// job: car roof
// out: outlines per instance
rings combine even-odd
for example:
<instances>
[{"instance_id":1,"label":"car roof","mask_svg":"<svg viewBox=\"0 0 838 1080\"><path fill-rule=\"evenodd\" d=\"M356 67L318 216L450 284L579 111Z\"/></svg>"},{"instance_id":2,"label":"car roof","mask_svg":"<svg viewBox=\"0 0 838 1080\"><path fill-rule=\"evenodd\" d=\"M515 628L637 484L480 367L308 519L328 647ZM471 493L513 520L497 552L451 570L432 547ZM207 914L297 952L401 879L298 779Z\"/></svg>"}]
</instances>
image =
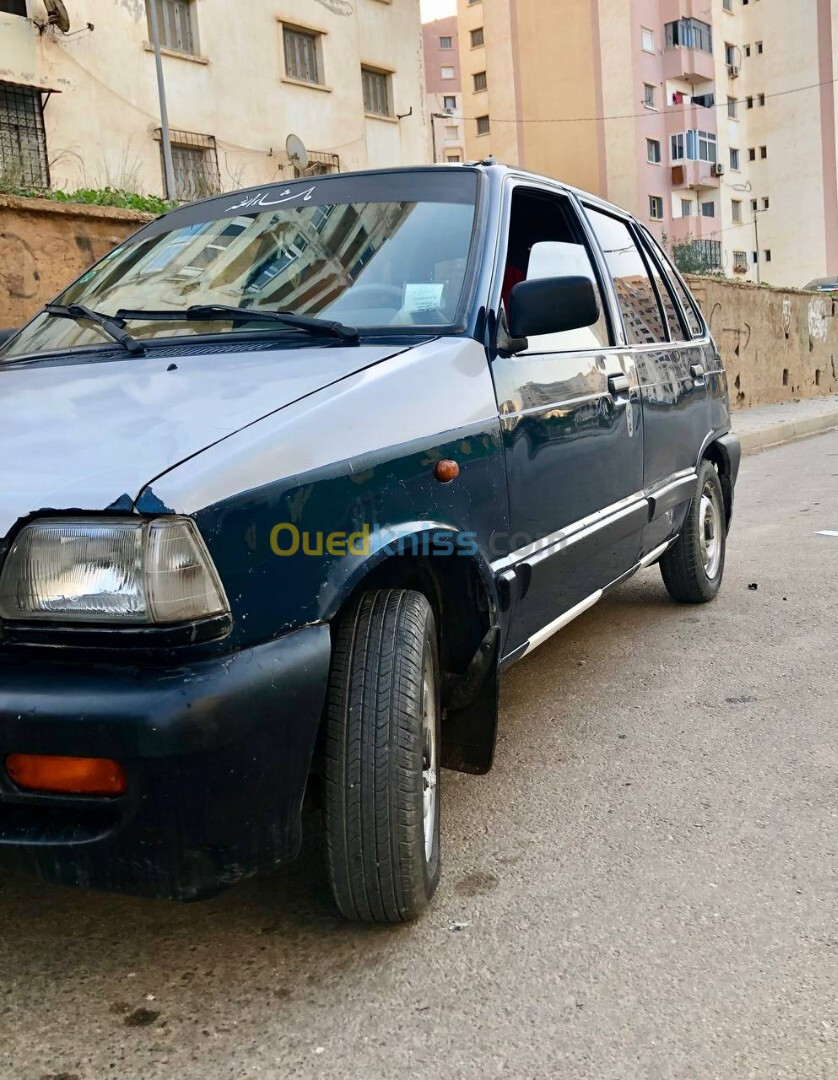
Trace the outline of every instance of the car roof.
<instances>
[{"instance_id":1,"label":"car roof","mask_svg":"<svg viewBox=\"0 0 838 1080\"><path fill-rule=\"evenodd\" d=\"M487 174L499 183L507 176L548 185L624 217L633 217L627 210L609 202L594 194L575 187L558 179L528 170L499 163L490 157L481 161L450 164L438 164L363 170L289 179L279 179L240 189L236 189L184 204L169 211L163 217L176 214L185 209L205 205L210 206L218 201L240 196L247 197L277 186L303 183L310 185L335 182L343 179L356 181L366 176L379 176L466 171Z\"/></svg>"}]
</instances>

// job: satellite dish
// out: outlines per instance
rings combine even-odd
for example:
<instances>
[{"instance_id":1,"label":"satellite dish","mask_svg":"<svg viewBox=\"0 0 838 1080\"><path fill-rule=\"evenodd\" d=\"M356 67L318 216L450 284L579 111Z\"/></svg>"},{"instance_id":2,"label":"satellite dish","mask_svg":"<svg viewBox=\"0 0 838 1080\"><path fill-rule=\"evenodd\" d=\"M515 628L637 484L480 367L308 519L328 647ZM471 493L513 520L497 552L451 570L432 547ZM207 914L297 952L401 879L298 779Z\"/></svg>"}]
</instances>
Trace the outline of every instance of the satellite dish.
<instances>
[{"instance_id":1,"label":"satellite dish","mask_svg":"<svg viewBox=\"0 0 838 1080\"><path fill-rule=\"evenodd\" d=\"M70 28L70 18L63 0L43 0L48 14L48 23L58 28L61 32L66 34Z\"/></svg>"},{"instance_id":2,"label":"satellite dish","mask_svg":"<svg viewBox=\"0 0 838 1080\"><path fill-rule=\"evenodd\" d=\"M289 159L298 171L303 172L308 167L309 161L308 152L302 140L296 134L291 134L287 137L286 144L286 149Z\"/></svg>"}]
</instances>

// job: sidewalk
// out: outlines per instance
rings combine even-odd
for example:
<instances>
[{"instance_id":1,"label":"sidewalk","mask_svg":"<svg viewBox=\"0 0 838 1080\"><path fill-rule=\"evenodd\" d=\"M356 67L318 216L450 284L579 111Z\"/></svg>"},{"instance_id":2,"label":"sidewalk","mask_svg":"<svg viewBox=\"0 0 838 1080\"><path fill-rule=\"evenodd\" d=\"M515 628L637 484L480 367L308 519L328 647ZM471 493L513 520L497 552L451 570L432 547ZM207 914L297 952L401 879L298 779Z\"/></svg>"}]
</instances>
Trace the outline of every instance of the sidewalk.
<instances>
[{"instance_id":1,"label":"sidewalk","mask_svg":"<svg viewBox=\"0 0 838 1080\"><path fill-rule=\"evenodd\" d=\"M743 454L751 454L804 437L818 434L838 427L838 394L788 403L733 411L733 430L741 439Z\"/></svg>"}]
</instances>

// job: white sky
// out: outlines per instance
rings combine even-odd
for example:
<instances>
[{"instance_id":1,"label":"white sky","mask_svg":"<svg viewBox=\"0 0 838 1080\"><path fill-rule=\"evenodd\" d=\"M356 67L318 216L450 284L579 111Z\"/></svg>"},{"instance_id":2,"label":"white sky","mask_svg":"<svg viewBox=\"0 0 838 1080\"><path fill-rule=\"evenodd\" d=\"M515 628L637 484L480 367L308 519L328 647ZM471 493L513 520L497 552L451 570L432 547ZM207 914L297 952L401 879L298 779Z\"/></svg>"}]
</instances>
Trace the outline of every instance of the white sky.
<instances>
[{"instance_id":1,"label":"white sky","mask_svg":"<svg viewBox=\"0 0 838 1080\"><path fill-rule=\"evenodd\" d=\"M426 22L456 14L456 0L421 0L422 22Z\"/></svg>"}]
</instances>

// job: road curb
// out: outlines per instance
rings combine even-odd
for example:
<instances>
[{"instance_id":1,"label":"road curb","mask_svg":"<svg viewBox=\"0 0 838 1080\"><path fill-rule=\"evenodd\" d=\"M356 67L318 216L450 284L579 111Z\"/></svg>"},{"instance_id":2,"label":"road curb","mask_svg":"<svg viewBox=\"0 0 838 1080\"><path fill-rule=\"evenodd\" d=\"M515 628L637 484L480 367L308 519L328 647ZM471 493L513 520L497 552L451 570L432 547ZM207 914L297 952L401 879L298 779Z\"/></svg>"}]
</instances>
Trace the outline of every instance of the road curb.
<instances>
[{"instance_id":1,"label":"road curb","mask_svg":"<svg viewBox=\"0 0 838 1080\"><path fill-rule=\"evenodd\" d=\"M820 434L838 428L838 409L820 416L777 422L756 430L738 433L740 440L743 454L751 455L804 438Z\"/></svg>"}]
</instances>

